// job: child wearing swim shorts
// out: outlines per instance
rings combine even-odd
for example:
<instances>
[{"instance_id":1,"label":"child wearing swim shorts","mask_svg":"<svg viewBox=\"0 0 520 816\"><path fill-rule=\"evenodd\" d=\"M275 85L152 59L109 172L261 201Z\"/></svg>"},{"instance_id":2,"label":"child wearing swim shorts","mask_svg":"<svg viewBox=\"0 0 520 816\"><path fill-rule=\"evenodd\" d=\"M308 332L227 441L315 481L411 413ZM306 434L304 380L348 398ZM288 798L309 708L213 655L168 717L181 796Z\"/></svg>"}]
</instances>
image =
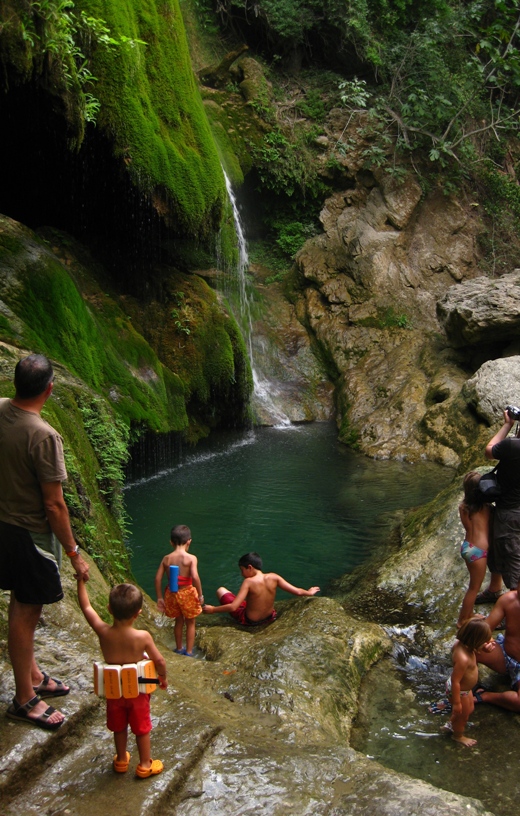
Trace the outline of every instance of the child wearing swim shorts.
<instances>
[{"instance_id":1,"label":"child wearing swim shorts","mask_svg":"<svg viewBox=\"0 0 520 816\"><path fill-rule=\"evenodd\" d=\"M105 663L119 665L138 662L147 658L153 661L157 672L160 688L167 689L166 665L149 632L135 629L134 624L141 611L143 600L142 591L130 584L119 584L111 590L109 598L109 610L113 618L112 625L105 623L95 611L90 604L85 582L78 575L77 582L79 604L88 623L98 636ZM113 768L118 773L127 772L131 756L127 750L128 724L134 733L139 753L139 763L136 768L136 777L145 778L161 773L164 764L159 760L151 760L150 733L152 729L150 714L150 694L140 693L136 698L107 699L107 728L114 733L116 752L113 762Z\"/></svg>"},{"instance_id":2,"label":"child wearing swim shorts","mask_svg":"<svg viewBox=\"0 0 520 816\"><path fill-rule=\"evenodd\" d=\"M188 552L192 540L190 529L184 525L177 525L171 529L170 540L173 552L163 558L155 577L155 585L158 609L167 616L176 619L174 628L176 644L176 653L192 657L195 640L195 618L201 614L204 601L201 584L197 567L197 558ZM172 564L179 568L178 585L178 592L173 592L167 587L163 598L162 584L164 576L169 577L169 568ZM183 649L183 634L184 626L186 631L186 647Z\"/></svg>"},{"instance_id":3,"label":"child wearing swim shorts","mask_svg":"<svg viewBox=\"0 0 520 816\"><path fill-rule=\"evenodd\" d=\"M216 590L220 606L205 605L203 611L208 614L227 612L240 624L246 626L255 626L272 622L277 618L274 604L277 588L298 596L312 596L319 592L320 588L316 586L307 590L292 585L279 575L274 573L265 573L261 570L263 566L261 557L255 552L250 552L242 556L239 560L238 565L244 580L236 596L225 587L220 587Z\"/></svg>"},{"instance_id":4,"label":"child wearing swim shorts","mask_svg":"<svg viewBox=\"0 0 520 816\"><path fill-rule=\"evenodd\" d=\"M485 644L491 641L492 635L490 628L486 621L478 617L473 617L463 622L457 633L457 639L452 649L453 670L446 684L446 690L452 706L452 712L449 725L445 726L445 730L450 732L453 740L467 747L472 747L476 744L476 740L465 737L464 731L469 718L474 709L474 700L472 690L478 680L478 668L476 654Z\"/></svg>"},{"instance_id":5,"label":"child wearing swim shorts","mask_svg":"<svg viewBox=\"0 0 520 816\"><path fill-rule=\"evenodd\" d=\"M459 506L459 515L465 531L465 539L461 546L460 553L466 564L470 577L469 586L463 600L458 619L457 627L472 616L476 598L485 576L487 563L487 557L492 526L492 517L493 507L485 499L478 486L482 475L475 471L471 471L465 475L463 481L464 497ZM500 590L502 580L500 575L492 574L489 590Z\"/></svg>"}]
</instances>

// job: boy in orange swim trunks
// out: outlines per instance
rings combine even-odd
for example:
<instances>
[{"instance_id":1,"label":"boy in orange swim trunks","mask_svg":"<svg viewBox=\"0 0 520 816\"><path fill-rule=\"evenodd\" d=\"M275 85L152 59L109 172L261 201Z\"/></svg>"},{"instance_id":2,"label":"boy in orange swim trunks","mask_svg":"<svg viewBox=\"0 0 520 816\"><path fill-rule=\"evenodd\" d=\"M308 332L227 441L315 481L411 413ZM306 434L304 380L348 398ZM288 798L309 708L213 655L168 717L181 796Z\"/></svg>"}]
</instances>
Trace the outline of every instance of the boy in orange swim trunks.
<instances>
[{"instance_id":1,"label":"boy in orange swim trunks","mask_svg":"<svg viewBox=\"0 0 520 816\"><path fill-rule=\"evenodd\" d=\"M175 627L176 653L192 657L195 638L195 618L201 614L204 601L200 580L197 568L197 557L187 552L192 541L190 529L184 525L178 525L172 528L170 536L170 543L174 549L172 553L164 557L156 574L155 581L158 609L169 617L175 618ZM178 592L172 592L167 587L163 599L162 586L164 575L169 576L169 568L172 564L179 567ZM186 648L183 648L183 631L186 626Z\"/></svg>"}]
</instances>

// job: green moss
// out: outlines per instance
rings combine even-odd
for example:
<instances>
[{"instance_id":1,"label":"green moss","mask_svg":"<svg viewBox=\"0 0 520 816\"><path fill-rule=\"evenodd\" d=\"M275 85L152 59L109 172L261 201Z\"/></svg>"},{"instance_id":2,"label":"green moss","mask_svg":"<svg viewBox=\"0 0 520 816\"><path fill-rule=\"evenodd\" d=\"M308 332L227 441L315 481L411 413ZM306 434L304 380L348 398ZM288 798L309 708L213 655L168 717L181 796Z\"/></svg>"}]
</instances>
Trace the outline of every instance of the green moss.
<instances>
[{"instance_id":1,"label":"green moss","mask_svg":"<svg viewBox=\"0 0 520 816\"><path fill-rule=\"evenodd\" d=\"M69 128L71 149L77 149L84 139L86 123L93 121L108 137L122 172L130 174L134 183L144 194L153 196L160 212L177 231L209 238L219 220L225 196L225 188L218 154L193 72L178 0L74 0L65 4L55 0L24 4L1 0L0 49L3 63L18 82L39 81L58 99Z\"/></svg>"},{"instance_id":2,"label":"green moss","mask_svg":"<svg viewBox=\"0 0 520 816\"><path fill-rule=\"evenodd\" d=\"M92 58L92 71L98 79L95 88L101 103L98 125L110 134L115 143L115 150L139 187L144 190L163 190L180 226L189 232L210 231L225 198L225 189L219 160L192 70L182 18L177 0L77 0L76 6L89 14L103 19L114 36L145 41L147 45L124 44L116 49L96 48Z\"/></svg>"},{"instance_id":3,"label":"green moss","mask_svg":"<svg viewBox=\"0 0 520 816\"><path fill-rule=\"evenodd\" d=\"M10 323L7 317L0 313L0 338L7 341L10 341L16 338L16 334L11 327Z\"/></svg>"},{"instance_id":4,"label":"green moss","mask_svg":"<svg viewBox=\"0 0 520 816\"><path fill-rule=\"evenodd\" d=\"M98 293L89 309L71 277L61 264L49 255L29 264L20 276L22 287L10 303L11 308L25 323L25 340L27 347L43 352L66 365L70 370L98 392L112 395L116 411L128 422L144 422L155 431L180 430L188 425L184 402L184 387L182 381L171 373L165 377L165 372L156 355L114 301L106 295Z\"/></svg>"},{"instance_id":5,"label":"green moss","mask_svg":"<svg viewBox=\"0 0 520 816\"><path fill-rule=\"evenodd\" d=\"M45 404L42 415L63 437L68 480L64 485L64 494L68 505L73 529L80 543L94 559L107 578L115 582L128 579L131 574L128 552L125 545L122 506L122 488L121 453L125 446L125 433L107 402L93 396L83 387L72 383L57 371L56 383L52 398ZM90 428L85 420L85 407L93 404L97 406L95 422ZM114 468L119 469L119 478L114 478Z\"/></svg>"},{"instance_id":6,"label":"green moss","mask_svg":"<svg viewBox=\"0 0 520 816\"><path fill-rule=\"evenodd\" d=\"M0 229L0 256L6 256L11 253L18 251L22 245L20 240L14 236L7 233Z\"/></svg>"},{"instance_id":7,"label":"green moss","mask_svg":"<svg viewBox=\"0 0 520 816\"><path fill-rule=\"evenodd\" d=\"M370 328L384 329L391 328L395 328L408 329L412 328L412 322L408 315L403 312L398 312L392 307L382 309L378 309L377 315L373 317L369 317L358 321L358 325Z\"/></svg>"}]
</instances>

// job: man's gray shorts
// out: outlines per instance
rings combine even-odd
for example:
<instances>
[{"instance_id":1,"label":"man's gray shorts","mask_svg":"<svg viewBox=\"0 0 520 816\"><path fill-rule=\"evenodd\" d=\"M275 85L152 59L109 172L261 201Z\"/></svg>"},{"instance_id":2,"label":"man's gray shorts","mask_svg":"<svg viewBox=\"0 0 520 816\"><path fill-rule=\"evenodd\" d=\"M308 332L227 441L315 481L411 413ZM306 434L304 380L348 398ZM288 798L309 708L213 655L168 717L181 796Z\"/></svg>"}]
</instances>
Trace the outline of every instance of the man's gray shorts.
<instances>
[{"instance_id":1,"label":"man's gray shorts","mask_svg":"<svg viewBox=\"0 0 520 816\"><path fill-rule=\"evenodd\" d=\"M493 540L488 555L488 566L491 572L501 573L506 586L510 589L515 589L520 581L520 509L511 509L495 508L493 531Z\"/></svg>"}]
</instances>

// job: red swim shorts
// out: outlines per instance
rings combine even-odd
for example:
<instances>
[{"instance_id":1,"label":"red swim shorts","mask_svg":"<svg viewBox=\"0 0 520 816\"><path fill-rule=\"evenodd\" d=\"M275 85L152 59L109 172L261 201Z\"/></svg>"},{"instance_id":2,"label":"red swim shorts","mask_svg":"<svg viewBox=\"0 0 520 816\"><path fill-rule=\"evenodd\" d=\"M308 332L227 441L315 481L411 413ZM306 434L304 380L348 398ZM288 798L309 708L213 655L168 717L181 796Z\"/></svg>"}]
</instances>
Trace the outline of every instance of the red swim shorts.
<instances>
[{"instance_id":1,"label":"red swim shorts","mask_svg":"<svg viewBox=\"0 0 520 816\"><path fill-rule=\"evenodd\" d=\"M243 626L257 626L261 624L273 622L277 616L276 610L273 610L268 617L258 621L251 621L246 614L246 603L245 601L233 612L228 613ZM231 603L235 600L236 596L230 592L226 592L220 598L220 604L223 605Z\"/></svg>"},{"instance_id":2,"label":"red swim shorts","mask_svg":"<svg viewBox=\"0 0 520 816\"><path fill-rule=\"evenodd\" d=\"M150 694L140 693L138 697L129 699L123 697L116 699L107 699L107 726L110 731L115 732L120 732L125 730L129 724L134 735L141 736L149 733L152 729L152 724L150 714Z\"/></svg>"}]
</instances>

